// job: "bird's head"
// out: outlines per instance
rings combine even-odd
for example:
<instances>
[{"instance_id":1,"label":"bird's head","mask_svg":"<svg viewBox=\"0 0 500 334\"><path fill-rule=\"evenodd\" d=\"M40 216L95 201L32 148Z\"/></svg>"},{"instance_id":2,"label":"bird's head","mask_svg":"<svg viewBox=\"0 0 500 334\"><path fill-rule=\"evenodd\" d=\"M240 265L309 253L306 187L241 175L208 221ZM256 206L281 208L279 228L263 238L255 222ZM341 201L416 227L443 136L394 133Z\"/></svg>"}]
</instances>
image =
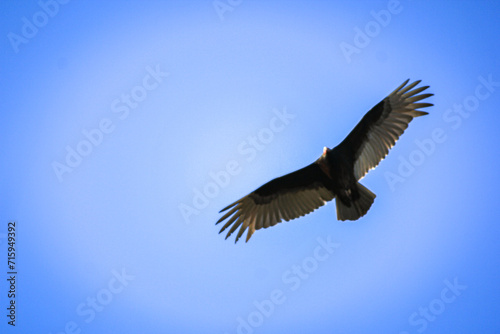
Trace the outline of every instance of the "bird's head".
<instances>
[{"instance_id":1,"label":"bird's head","mask_svg":"<svg viewBox=\"0 0 500 334\"><path fill-rule=\"evenodd\" d=\"M322 157L326 157L327 153L331 150L329 148L325 146L323 149Z\"/></svg>"}]
</instances>

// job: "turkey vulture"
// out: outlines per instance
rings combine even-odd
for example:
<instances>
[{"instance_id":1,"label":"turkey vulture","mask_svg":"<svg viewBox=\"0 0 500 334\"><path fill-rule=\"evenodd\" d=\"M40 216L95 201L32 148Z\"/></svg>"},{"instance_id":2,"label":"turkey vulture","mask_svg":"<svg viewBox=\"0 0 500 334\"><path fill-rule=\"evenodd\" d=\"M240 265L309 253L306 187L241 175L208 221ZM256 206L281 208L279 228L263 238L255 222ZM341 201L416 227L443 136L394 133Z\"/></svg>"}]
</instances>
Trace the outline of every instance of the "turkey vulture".
<instances>
[{"instance_id":1,"label":"turkey vulture","mask_svg":"<svg viewBox=\"0 0 500 334\"><path fill-rule=\"evenodd\" d=\"M240 226L235 242L239 239L248 227L246 242L257 229L272 227L283 220L288 221L309 213L336 198L337 220L356 220L365 215L373 203L376 195L358 182L370 170L376 167L395 144L413 118L429 114L418 109L434 105L430 103L417 102L429 97L434 94L419 94L430 86L414 88L420 83L420 79L408 85L408 79L368 112L342 142L332 149L325 147L321 156L313 163L292 173L274 179L242 198L224 208L220 212L228 211L218 220L216 224L228 219L219 234L230 226L226 239Z\"/></svg>"}]
</instances>

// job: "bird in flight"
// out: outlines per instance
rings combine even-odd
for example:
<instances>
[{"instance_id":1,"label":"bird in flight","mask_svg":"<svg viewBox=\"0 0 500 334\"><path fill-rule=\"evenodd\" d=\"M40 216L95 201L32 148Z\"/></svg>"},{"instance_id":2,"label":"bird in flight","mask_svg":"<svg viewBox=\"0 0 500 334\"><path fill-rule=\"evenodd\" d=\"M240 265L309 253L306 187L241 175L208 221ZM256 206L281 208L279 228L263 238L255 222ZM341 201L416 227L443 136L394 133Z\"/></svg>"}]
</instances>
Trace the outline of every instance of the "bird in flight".
<instances>
[{"instance_id":1,"label":"bird in flight","mask_svg":"<svg viewBox=\"0 0 500 334\"><path fill-rule=\"evenodd\" d=\"M419 102L434 94L420 94L430 86L415 88L421 81L416 81L408 85L409 78L369 111L343 141L333 149L325 147L321 156L313 163L296 171L274 179L242 198L222 209L221 213L227 211L216 224L228 219L219 233L231 226L227 234L226 239L239 228L235 243L247 229L246 242L256 230L273 226L282 221L288 221L305 215L324 205L329 201L336 199L337 219L354 221L365 215L373 203L376 195L359 182L369 170L375 168L395 144L413 118L429 114L417 109L434 106L430 103Z\"/></svg>"}]
</instances>

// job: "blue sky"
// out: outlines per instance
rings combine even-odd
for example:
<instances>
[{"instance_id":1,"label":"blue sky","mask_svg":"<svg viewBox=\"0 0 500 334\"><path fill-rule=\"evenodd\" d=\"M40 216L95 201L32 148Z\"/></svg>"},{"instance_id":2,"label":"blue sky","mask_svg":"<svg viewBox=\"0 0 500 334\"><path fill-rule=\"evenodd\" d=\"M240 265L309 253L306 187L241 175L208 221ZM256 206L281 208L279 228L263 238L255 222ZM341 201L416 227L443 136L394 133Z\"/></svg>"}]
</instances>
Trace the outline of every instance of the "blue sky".
<instances>
[{"instance_id":1,"label":"blue sky","mask_svg":"<svg viewBox=\"0 0 500 334\"><path fill-rule=\"evenodd\" d=\"M492 1L229 1L67 1L45 0L30 2L2 2L0 78L2 113L0 243L3 277L7 277L7 230L9 221L16 221L16 299L6 297L10 286L5 278L0 285L1 333L397 333L498 333L499 251L498 164L500 84L499 5ZM384 161L362 180L378 196L368 214L357 222L337 222L333 202L305 217L255 233L248 244L219 236L218 211L271 179L307 165L319 157L324 146L333 147L341 141L368 110L406 79L421 80L434 95L428 116L416 119ZM16 327L8 326L7 309L11 299L16 303Z\"/></svg>"}]
</instances>

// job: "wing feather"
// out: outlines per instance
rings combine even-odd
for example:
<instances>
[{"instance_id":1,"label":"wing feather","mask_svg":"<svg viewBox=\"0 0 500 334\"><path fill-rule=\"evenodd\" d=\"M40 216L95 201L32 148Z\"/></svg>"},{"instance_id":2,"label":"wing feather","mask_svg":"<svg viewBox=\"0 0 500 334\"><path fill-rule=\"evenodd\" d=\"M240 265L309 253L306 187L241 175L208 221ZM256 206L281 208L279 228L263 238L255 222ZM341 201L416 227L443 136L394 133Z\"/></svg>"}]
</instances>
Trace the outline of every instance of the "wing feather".
<instances>
[{"instance_id":1,"label":"wing feather","mask_svg":"<svg viewBox=\"0 0 500 334\"><path fill-rule=\"evenodd\" d=\"M230 235L240 226L243 221L243 220L240 215L235 222L234 224L228 232L225 238L225 239L229 238ZM222 233L222 230L221 231Z\"/></svg>"},{"instance_id":2,"label":"wing feather","mask_svg":"<svg viewBox=\"0 0 500 334\"><path fill-rule=\"evenodd\" d=\"M299 217L301 216L300 212L304 211L301 207L299 200L297 195L293 196L294 195L289 194L289 200L291 203L293 210L293 216L291 217ZM295 218L290 218L293 219Z\"/></svg>"},{"instance_id":3,"label":"wing feather","mask_svg":"<svg viewBox=\"0 0 500 334\"><path fill-rule=\"evenodd\" d=\"M281 212L285 221L289 221L290 220L292 216L290 212L290 205L288 199L289 194L285 194L282 196L278 196L277 198L279 205L280 209L281 207Z\"/></svg>"},{"instance_id":4,"label":"wing feather","mask_svg":"<svg viewBox=\"0 0 500 334\"><path fill-rule=\"evenodd\" d=\"M256 224L255 228L258 229L262 228L264 226L265 222L266 215L262 215L262 214L261 210L262 212L264 208L264 206L258 206L257 209L256 215L261 215L263 216L264 219L262 219L258 221L256 221L255 226Z\"/></svg>"},{"instance_id":5,"label":"wing feather","mask_svg":"<svg viewBox=\"0 0 500 334\"><path fill-rule=\"evenodd\" d=\"M399 91L399 94L403 95L411 89L413 88L421 82L421 80L418 80L414 82L407 86L403 88Z\"/></svg>"},{"instance_id":6,"label":"wing feather","mask_svg":"<svg viewBox=\"0 0 500 334\"><path fill-rule=\"evenodd\" d=\"M270 222L270 226L274 226L276 223L280 221L279 213L278 210L277 206L277 202L276 200L272 200L270 204L270 209L272 214L272 218Z\"/></svg>"}]
</instances>

